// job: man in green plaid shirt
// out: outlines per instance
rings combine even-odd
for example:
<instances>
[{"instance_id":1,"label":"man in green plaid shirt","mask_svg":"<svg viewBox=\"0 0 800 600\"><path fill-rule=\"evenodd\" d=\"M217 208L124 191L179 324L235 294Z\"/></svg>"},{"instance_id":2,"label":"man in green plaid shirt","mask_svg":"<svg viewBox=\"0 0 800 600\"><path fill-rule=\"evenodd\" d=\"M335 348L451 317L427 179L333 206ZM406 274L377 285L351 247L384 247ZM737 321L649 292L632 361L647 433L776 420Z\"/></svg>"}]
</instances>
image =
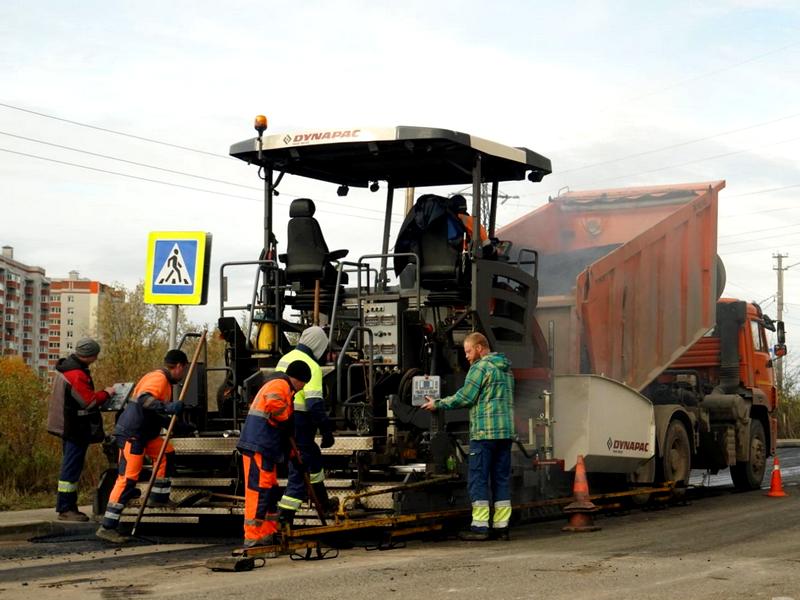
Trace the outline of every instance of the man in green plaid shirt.
<instances>
[{"instance_id":1,"label":"man in green plaid shirt","mask_svg":"<svg viewBox=\"0 0 800 600\"><path fill-rule=\"evenodd\" d=\"M511 511L510 488L511 464L511 446L514 435L513 412L514 381L509 362L503 354L491 352L486 338L482 333L473 332L465 338L463 344L466 357L471 365L463 386L451 396L437 400L427 397L422 408L432 411L439 409L469 408L470 424L469 491L472 504L472 523L470 529L460 535L462 540L481 541L490 539L490 515L492 530L495 536L507 538ZM490 488L493 505L490 511Z\"/></svg>"}]
</instances>

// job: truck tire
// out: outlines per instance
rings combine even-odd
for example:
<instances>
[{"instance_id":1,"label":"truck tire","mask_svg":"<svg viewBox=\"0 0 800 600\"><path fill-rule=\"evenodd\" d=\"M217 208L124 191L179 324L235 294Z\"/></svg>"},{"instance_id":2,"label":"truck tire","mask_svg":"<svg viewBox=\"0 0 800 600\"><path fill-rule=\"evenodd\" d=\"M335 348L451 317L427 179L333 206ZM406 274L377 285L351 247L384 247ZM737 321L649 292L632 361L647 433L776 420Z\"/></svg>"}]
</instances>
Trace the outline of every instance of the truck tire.
<instances>
[{"instance_id":1,"label":"truck tire","mask_svg":"<svg viewBox=\"0 0 800 600\"><path fill-rule=\"evenodd\" d=\"M767 453L765 432L761 421L754 419L750 422L750 432L749 437L750 449L748 461L739 461L730 468L732 480L736 489L742 491L756 490L760 488L765 474Z\"/></svg>"},{"instance_id":2,"label":"truck tire","mask_svg":"<svg viewBox=\"0 0 800 600\"><path fill-rule=\"evenodd\" d=\"M669 424L666 431L663 451L661 459L661 480L665 482L672 481L684 488L688 483L691 466L691 448L688 434L683 423L674 418Z\"/></svg>"}]
</instances>

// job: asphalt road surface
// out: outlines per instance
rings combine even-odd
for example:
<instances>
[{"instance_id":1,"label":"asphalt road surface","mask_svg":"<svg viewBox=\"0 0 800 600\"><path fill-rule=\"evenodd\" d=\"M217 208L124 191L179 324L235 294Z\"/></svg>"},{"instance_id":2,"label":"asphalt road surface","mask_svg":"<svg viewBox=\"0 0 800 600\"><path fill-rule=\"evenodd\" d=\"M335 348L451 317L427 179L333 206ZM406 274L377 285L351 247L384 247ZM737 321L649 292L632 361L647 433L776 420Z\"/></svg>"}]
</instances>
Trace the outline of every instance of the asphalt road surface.
<instances>
[{"instance_id":1,"label":"asphalt road surface","mask_svg":"<svg viewBox=\"0 0 800 600\"><path fill-rule=\"evenodd\" d=\"M236 545L239 537L198 539L179 532L121 548L111 548L90 536L57 538L35 542L0 544L0 598L38 600L52 597L62 599L184 598L193 600L231 598L314 600L322 599L455 598L642 599L800 599L800 449L788 448L780 450L786 498L768 498L762 492L732 493L726 472L704 482L712 487L685 505L597 517L601 532L574 534L562 533L563 521L540 522L514 528L511 541L467 543L454 540L409 542L406 547L388 551L342 550L337 559L318 561L290 561L286 556L266 561L265 567L242 573L213 572L204 567L207 558L227 555ZM699 484L704 477L696 472L693 483Z\"/></svg>"}]
</instances>

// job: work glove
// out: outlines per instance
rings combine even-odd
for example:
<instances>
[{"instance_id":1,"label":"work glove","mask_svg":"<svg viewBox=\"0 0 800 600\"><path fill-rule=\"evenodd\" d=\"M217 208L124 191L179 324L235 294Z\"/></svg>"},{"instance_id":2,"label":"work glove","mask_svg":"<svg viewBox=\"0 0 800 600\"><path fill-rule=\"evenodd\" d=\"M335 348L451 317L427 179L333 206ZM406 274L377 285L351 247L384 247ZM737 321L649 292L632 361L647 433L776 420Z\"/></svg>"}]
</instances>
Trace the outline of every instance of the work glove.
<instances>
[{"instance_id":1,"label":"work glove","mask_svg":"<svg viewBox=\"0 0 800 600\"><path fill-rule=\"evenodd\" d=\"M322 438L320 446L322 448L329 448L333 446L335 442L334 435L330 432L322 432Z\"/></svg>"},{"instance_id":2,"label":"work glove","mask_svg":"<svg viewBox=\"0 0 800 600\"><path fill-rule=\"evenodd\" d=\"M180 401L171 402L165 403L164 410L166 414L174 415L178 415L182 412L184 407L184 403Z\"/></svg>"}]
</instances>

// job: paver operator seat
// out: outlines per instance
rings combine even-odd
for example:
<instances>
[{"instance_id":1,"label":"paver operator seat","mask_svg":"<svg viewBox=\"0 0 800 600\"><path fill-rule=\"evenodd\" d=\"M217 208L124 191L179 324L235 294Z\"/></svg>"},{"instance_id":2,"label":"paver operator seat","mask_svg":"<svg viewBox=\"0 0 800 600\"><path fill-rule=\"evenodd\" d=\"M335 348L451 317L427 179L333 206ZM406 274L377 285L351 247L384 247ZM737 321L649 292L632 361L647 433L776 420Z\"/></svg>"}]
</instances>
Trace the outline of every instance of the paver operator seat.
<instances>
[{"instance_id":1,"label":"paver operator seat","mask_svg":"<svg viewBox=\"0 0 800 600\"><path fill-rule=\"evenodd\" d=\"M468 294L470 282L470 274L467 256L463 251L463 241L465 229L456 214L452 212L450 199L432 194L420 196L401 227L395 246L396 252L413 252L419 256L420 264L420 286L432 292L428 298L428 304L444 304L461 303ZM395 262L395 271L398 275L408 266L413 269L406 257L396 257Z\"/></svg>"},{"instance_id":2,"label":"paver operator seat","mask_svg":"<svg viewBox=\"0 0 800 600\"><path fill-rule=\"evenodd\" d=\"M286 281L295 285L295 296L286 300L289 304L300 310L312 307L315 282L319 279L321 294L320 298L322 309L327 312L332 305L336 284L337 273L331 261L344 258L349 251L345 249L330 252L326 243L319 224L314 217L316 209L313 200L306 198L294 199L290 206L290 217L287 228L287 252L279 256L280 260L286 264L285 273ZM342 273L341 284L346 284L348 280L347 273Z\"/></svg>"},{"instance_id":3,"label":"paver operator seat","mask_svg":"<svg viewBox=\"0 0 800 600\"><path fill-rule=\"evenodd\" d=\"M293 200L290 206L290 218L287 229L287 252L279 257L286 265L285 273L288 282L299 282L302 288L313 288L315 280L321 280L321 288L334 288L336 280L336 270L331 263L332 260L339 260L347 255L348 250L329 251L318 222L314 217L316 208L313 201L307 197ZM342 273L342 283L347 283L346 274Z\"/></svg>"}]
</instances>

